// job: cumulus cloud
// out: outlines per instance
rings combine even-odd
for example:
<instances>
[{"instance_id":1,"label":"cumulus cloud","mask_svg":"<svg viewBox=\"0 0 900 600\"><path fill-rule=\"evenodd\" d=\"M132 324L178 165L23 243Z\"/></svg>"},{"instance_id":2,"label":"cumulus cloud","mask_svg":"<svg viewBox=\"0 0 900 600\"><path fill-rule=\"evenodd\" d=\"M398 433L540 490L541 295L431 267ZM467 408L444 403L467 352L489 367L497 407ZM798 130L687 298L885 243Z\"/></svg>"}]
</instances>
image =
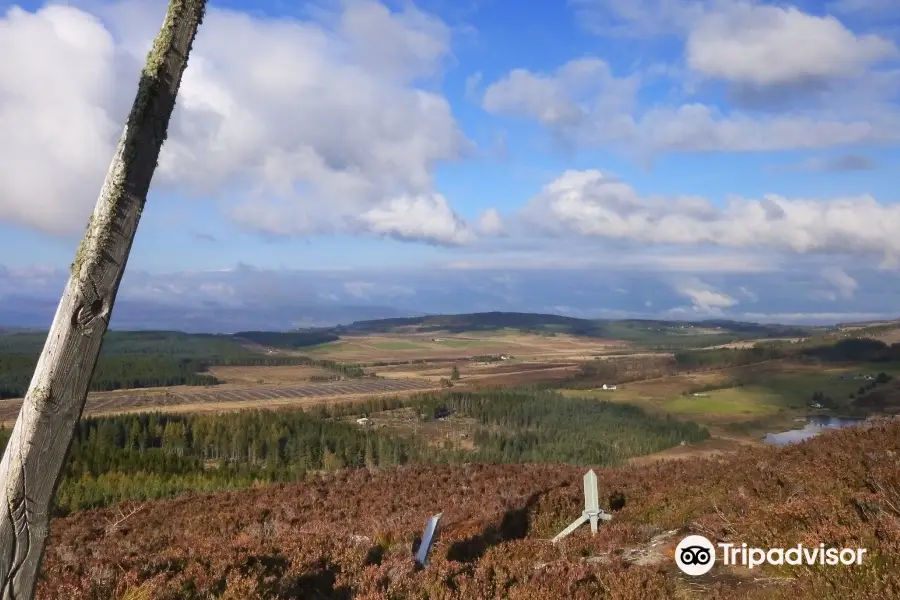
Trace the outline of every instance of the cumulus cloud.
<instances>
[{"instance_id":1,"label":"cumulus cloud","mask_svg":"<svg viewBox=\"0 0 900 600\"><path fill-rule=\"evenodd\" d=\"M692 309L696 312L713 315L720 314L723 309L732 307L740 303L736 299L728 295L697 279L690 279L675 286L674 290L680 295L689 299L692 304Z\"/></svg>"},{"instance_id":2,"label":"cumulus cloud","mask_svg":"<svg viewBox=\"0 0 900 600\"><path fill-rule=\"evenodd\" d=\"M542 123L551 124L576 123L583 114L593 108L614 108L619 109L631 105L637 81L633 79L617 79L606 62L598 58L583 58L569 61L552 74L533 73L524 69L515 69L503 78L492 84L484 91L483 106L488 111L537 117ZM581 97L592 102L590 107L580 106L577 102Z\"/></svg>"},{"instance_id":3,"label":"cumulus cloud","mask_svg":"<svg viewBox=\"0 0 900 600\"><path fill-rule=\"evenodd\" d=\"M880 255L888 262L896 261L900 255L900 239L896 234L900 227L900 204L882 204L869 195L821 200L767 195L759 199L731 198L724 207L715 206L704 198L641 196L628 184L596 170L568 171L550 183L524 208L522 217L534 227L553 233L655 244L761 248L798 253L832 252Z\"/></svg>"},{"instance_id":4,"label":"cumulus cloud","mask_svg":"<svg viewBox=\"0 0 900 600\"><path fill-rule=\"evenodd\" d=\"M617 135L615 131L611 131L607 115L624 115L631 110L639 83L638 77L616 78L606 62L598 58L583 58L568 62L553 73L533 73L525 69L516 69L487 87L482 98L482 108L493 114L534 118L557 134L559 139L567 142L586 137L611 139ZM627 119L622 119L622 125L628 127ZM618 135L625 135L626 131L619 131Z\"/></svg>"},{"instance_id":5,"label":"cumulus cloud","mask_svg":"<svg viewBox=\"0 0 900 600\"><path fill-rule=\"evenodd\" d=\"M374 233L388 236L402 240L423 240L445 245L460 245L474 241L476 233L450 207L445 198L439 194L404 196L395 198L385 205L373 208L363 213L359 221L365 229Z\"/></svg>"},{"instance_id":6,"label":"cumulus cloud","mask_svg":"<svg viewBox=\"0 0 900 600\"><path fill-rule=\"evenodd\" d=\"M122 126L110 111L117 83L115 41L97 18L76 9L64 6L50 6L33 15L14 5L0 21L0 121L0 220L33 225L54 233L83 229L113 152L113 143Z\"/></svg>"},{"instance_id":7,"label":"cumulus cloud","mask_svg":"<svg viewBox=\"0 0 900 600\"><path fill-rule=\"evenodd\" d=\"M631 136L639 147L648 151L771 151L790 149L814 149L869 142L888 141L898 135L900 131L891 127L882 129L861 118L816 117L799 114L753 115L735 110L724 113L720 110L700 103L692 103L673 108L658 108L650 110L631 126Z\"/></svg>"},{"instance_id":8,"label":"cumulus cloud","mask_svg":"<svg viewBox=\"0 0 900 600\"><path fill-rule=\"evenodd\" d=\"M439 19L409 5L395 12L372 0L349 0L335 12L323 11L311 20L269 19L212 7L199 32L155 178L155 187L189 196L214 197L228 205L228 215L249 228L284 235L329 232L368 232L412 239L436 230L439 243L463 238L436 224L449 218L446 201L403 201L396 198L434 196L432 172L438 162L463 157L472 145L459 129L446 99L417 83L439 73L450 49L450 28ZM98 18L78 8L52 5L32 13L13 7L0 23L0 202L0 219L54 232L80 231L94 202L135 88L139 66L165 11L165 3L130 1L100 6ZM384 214L394 223L414 218L397 214L408 209L427 222L419 233L386 228Z\"/></svg>"},{"instance_id":9,"label":"cumulus cloud","mask_svg":"<svg viewBox=\"0 0 900 600\"><path fill-rule=\"evenodd\" d=\"M569 66L600 59L579 59L549 74L516 69L486 88L483 107L494 114L528 116L545 125L555 137L577 147L615 146L649 158L660 152L759 151L824 148L851 144L892 142L900 139L900 112L893 101L899 88L898 73L883 61L900 58L896 44L882 36L854 32L834 17L812 15L797 8L737 0L570 0L580 24L598 35L656 36L673 35L684 41L684 70L674 65L652 65L624 79L594 77L605 84L585 89L564 76ZM669 93L692 101L643 103L635 100L661 73L674 84ZM707 80L719 83L728 102L700 100L702 94L717 89L704 84Z\"/></svg>"},{"instance_id":10,"label":"cumulus cloud","mask_svg":"<svg viewBox=\"0 0 900 600\"><path fill-rule=\"evenodd\" d=\"M822 278L835 287L844 298L852 298L859 285L856 280L839 267L832 266L822 269Z\"/></svg>"},{"instance_id":11,"label":"cumulus cloud","mask_svg":"<svg viewBox=\"0 0 900 600\"><path fill-rule=\"evenodd\" d=\"M760 85L783 84L799 80L820 79L853 75L880 60L895 56L898 50L891 41L875 35L855 35L833 16L820 17L805 13L795 7L734 2L727 4L725 10L706 14L692 27L686 43L686 60L691 69L710 77Z\"/></svg>"},{"instance_id":12,"label":"cumulus cloud","mask_svg":"<svg viewBox=\"0 0 900 600\"><path fill-rule=\"evenodd\" d=\"M661 105L637 112L633 110L641 79L635 75L624 78L613 77L604 62L594 59L580 59L565 65L553 74L543 74L517 69L489 86L484 93L483 107L492 114L533 118L547 128L556 139L577 147L594 147L612 144L646 155L661 152L733 151L769 151L789 149L811 149L858 143L889 141L900 137L900 121L891 113L883 113L879 108L874 114L866 115L831 111L820 113L789 112L782 114L758 114L735 109L725 110L698 102L669 106ZM582 71L589 74L585 77L574 77L570 74Z\"/></svg>"}]
</instances>

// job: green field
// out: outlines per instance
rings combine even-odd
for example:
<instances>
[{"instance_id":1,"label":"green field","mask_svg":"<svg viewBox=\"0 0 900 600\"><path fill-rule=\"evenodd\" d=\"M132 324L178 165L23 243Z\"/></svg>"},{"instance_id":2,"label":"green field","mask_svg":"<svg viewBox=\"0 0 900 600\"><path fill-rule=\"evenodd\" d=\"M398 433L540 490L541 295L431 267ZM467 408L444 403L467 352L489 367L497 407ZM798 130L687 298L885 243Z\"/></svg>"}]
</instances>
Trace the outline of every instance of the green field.
<instances>
[{"instance_id":1,"label":"green field","mask_svg":"<svg viewBox=\"0 0 900 600\"><path fill-rule=\"evenodd\" d=\"M330 342L308 347L302 349L302 354L307 354L312 355L318 353L326 352L330 353L352 348L353 346L345 340L339 340L341 341Z\"/></svg>"},{"instance_id":2,"label":"green field","mask_svg":"<svg viewBox=\"0 0 900 600\"><path fill-rule=\"evenodd\" d=\"M380 342L372 344L375 347L382 350L416 350L424 348L421 344L411 342L399 341L389 341L385 342ZM335 348L333 344L330 348Z\"/></svg>"},{"instance_id":3,"label":"green field","mask_svg":"<svg viewBox=\"0 0 900 600\"><path fill-rule=\"evenodd\" d=\"M810 406L814 392L820 392L832 399L836 406L825 414L856 414L860 409L854 406L851 394L858 394L859 388L870 382L856 379L840 379L840 376L868 375L875 376L882 371L897 378L900 368L897 364L869 364L850 367L824 367L818 371L801 370L792 372L789 365L782 371L761 368L757 373L752 368L734 369L728 374L742 385L684 395L691 384L691 376L673 377L655 381L628 383L622 385L615 391L591 390L561 390L564 395L570 397L585 397L638 405L651 412L691 420L706 425L721 425L746 429L753 433L779 426L791 427L793 420L817 411ZM696 382L700 384L702 375L698 374Z\"/></svg>"},{"instance_id":4,"label":"green field","mask_svg":"<svg viewBox=\"0 0 900 600\"><path fill-rule=\"evenodd\" d=\"M759 388L732 388L704 393L700 396L681 396L672 400L664 405L666 411L676 415L689 415L695 418L702 415L729 416L737 416L741 417L766 415L776 413L782 408L778 397Z\"/></svg>"},{"instance_id":5,"label":"green field","mask_svg":"<svg viewBox=\"0 0 900 600\"><path fill-rule=\"evenodd\" d=\"M775 414L784 410L785 406L777 395L763 389L751 387L733 388L704 392L702 396L684 396L679 393L663 398L655 397L651 398L638 394L628 393L627 385L614 392L602 391L562 390L563 395L570 397L585 397L614 402L638 405L653 413L666 413L676 417L689 418L703 424L720 423L732 420L742 421L751 418Z\"/></svg>"},{"instance_id":6,"label":"green field","mask_svg":"<svg viewBox=\"0 0 900 600\"><path fill-rule=\"evenodd\" d=\"M443 339L439 342L436 342L437 345L454 348L464 348L477 345L479 346L492 345L500 343L489 339L474 339L470 340L462 339Z\"/></svg>"}]
</instances>

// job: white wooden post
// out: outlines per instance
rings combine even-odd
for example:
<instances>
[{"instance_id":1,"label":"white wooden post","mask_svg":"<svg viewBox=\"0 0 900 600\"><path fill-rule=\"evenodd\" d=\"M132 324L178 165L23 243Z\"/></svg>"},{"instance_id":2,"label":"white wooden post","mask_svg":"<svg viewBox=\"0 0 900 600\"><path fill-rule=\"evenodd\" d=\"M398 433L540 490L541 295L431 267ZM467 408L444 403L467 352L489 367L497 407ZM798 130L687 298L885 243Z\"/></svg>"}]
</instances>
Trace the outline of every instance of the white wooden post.
<instances>
[{"instance_id":1,"label":"white wooden post","mask_svg":"<svg viewBox=\"0 0 900 600\"><path fill-rule=\"evenodd\" d=\"M592 534L597 534L598 528L599 520L609 521L613 517L600 508L598 486L596 474L592 469L584 477L584 486L585 508L581 516L551 540L554 543L563 538L569 535L586 522L590 522L591 526Z\"/></svg>"}]
</instances>

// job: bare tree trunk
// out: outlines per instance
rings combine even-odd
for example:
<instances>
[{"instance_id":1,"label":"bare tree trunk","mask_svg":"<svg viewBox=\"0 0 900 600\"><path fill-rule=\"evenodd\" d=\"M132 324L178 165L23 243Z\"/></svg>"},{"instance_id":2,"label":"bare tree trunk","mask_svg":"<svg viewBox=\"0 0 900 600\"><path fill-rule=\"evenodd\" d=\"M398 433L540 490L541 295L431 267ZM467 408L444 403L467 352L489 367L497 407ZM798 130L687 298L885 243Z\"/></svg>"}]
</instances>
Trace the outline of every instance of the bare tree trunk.
<instances>
[{"instance_id":1,"label":"bare tree trunk","mask_svg":"<svg viewBox=\"0 0 900 600\"><path fill-rule=\"evenodd\" d=\"M207 0L171 0L161 29L148 56L140 80L137 94L93 213L71 269L71 273L0 466L0 597L4 600L32 600L48 531L52 503L76 424L81 415L116 296L174 106L193 41L204 14Z\"/></svg>"}]
</instances>

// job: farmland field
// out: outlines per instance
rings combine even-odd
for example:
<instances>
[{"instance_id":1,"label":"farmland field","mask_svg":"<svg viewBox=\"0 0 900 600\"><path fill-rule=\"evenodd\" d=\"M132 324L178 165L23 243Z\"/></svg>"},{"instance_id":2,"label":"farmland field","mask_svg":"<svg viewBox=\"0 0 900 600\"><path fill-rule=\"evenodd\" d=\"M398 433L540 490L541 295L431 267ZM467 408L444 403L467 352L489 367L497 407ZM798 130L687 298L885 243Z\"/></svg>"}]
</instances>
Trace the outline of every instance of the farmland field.
<instances>
[{"instance_id":1,"label":"farmland field","mask_svg":"<svg viewBox=\"0 0 900 600\"><path fill-rule=\"evenodd\" d=\"M756 435L775 427L790 428L796 419L809 414L813 392L820 392L834 400L836 405L831 414L840 414L854 409L851 397L867 381L854 378L863 375L875 376L878 372L897 373L896 365L827 366L798 364L793 362L777 360L753 365L681 374L622 384L615 391L595 390L563 390L563 395L589 397L611 401L635 404L655 413L666 413L678 418L690 419L711 427L741 427L743 431Z\"/></svg>"},{"instance_id":2,"label":"farmland field","mask_svg":"<svg viewBox=\"0 0 900 600\"><path fill-rule=\"evenodd\" d=\"M324 368L305 366L233 366L213 367L209 368L209 372L218 379L227 383L244 384L270 384L291 383L307 381L314 377L328 377L335 376L334 372Z\"/></svg>"},{"instance_id":3,"label":"farmland field","mask_svg":"<svg viewBox=\"0 0 900 600\"><path fill-rule=\"evenodd\" d=\"M544 358L591 357L629 349L629 343L613 340L581 337L566 335L547 336L502 330L498 332L474 332L463 335L432 332L425 334L395 334L345 335L340 340L302 349L299 353L343 362L368 363L382 361L436 358L463 358L472 356L504 354L533 359Z\"/></svg>"},{"instance_id":4,"label":"farmland field","mask_svg":"<svg viewBox=\"0 0 900 600\"><path fill-rule=\"evenodd\" d=\"M423 379L436 382L449 377L453 366L457 367L461 377L458 384L478 386L514 386L562 380L578 371L578 362L544 362L517 360L508 361L484 363L469 361L405 365L395 365L384 367L377 367L373 370L380 376L390 379L397 378L408 378Z\"/></svg>"},{"instance_id":5,"label":"farmland field","mask_svg":"<svg viewBox=\"0 0 900 600\"><path fill-rule=\"evenodd\" d=\"M241 408L262 408L318 402L328 398L333 398L416 392L434 389L435 385L419 380L354 380L346 381L296 385L288 387L281 386L230 387L223 389L212 389L197 387L184 387L90 394L86 405L85 414L94 415L163 409L169 412L176 410L180 412L219 410L231 410ZM0 422L9 425L15 420L21 407L21 399L0 401Z\"/></svg>"}]
</instances>

